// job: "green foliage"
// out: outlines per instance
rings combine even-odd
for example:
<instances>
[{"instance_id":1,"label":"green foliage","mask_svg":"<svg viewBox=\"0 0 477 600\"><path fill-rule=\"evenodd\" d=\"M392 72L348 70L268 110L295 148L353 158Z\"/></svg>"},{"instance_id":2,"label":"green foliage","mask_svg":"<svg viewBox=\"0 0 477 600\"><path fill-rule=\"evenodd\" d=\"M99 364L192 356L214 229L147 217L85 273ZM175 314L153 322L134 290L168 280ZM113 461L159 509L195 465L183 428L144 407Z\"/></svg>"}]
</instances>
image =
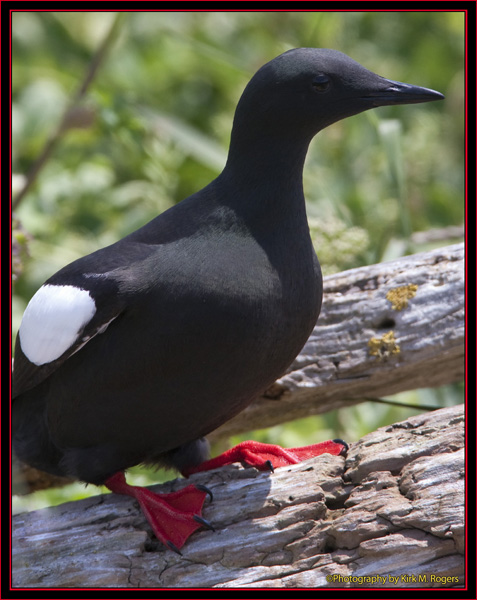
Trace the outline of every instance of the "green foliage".
<instances>
[{"instance_id":1,"label":"green foliage","mask_svg":"<svg viewBox=\"0 0 477 600\"><path fill-rule=\"evenodd\" d=\"M28 234L22 226L18 219L14 217L12 220L12 279L14 284L23 271L23 266L25 261L29 256L28 244L31 239L31 235Z\"/></svg>"},{"instance_id":2,"label":"green foliage","mask_svg":"<svg viewBox=\"0 0 477 600\"><path fill-rule=\"evenodd\" d=\"M370 69L389 78L437 89L445 94L447 100L426 105L385 107L339 122L320 134L310 147L304 178L312 234L325 272L369 264L422 249L410 244L410 234L415 232L464 222L464 134L463 125L464 81L464 13L456 11L402 11L146 12L124 12L118 33L88 91L33 186L16 210L13 231L15 290L13 301L13 329L15 334L26 302L47 277L72 260L117 240L208 183L219 173L225 161L234 108L246 82L260 65L289 48L307 45L340 49ZM12 25L12 157L14 188L18 189L47 141L53 134L116 15L108 12L29 12L13 12ZM319 417L292 430L285 427L273 428L273 442L294 438L294 443L305 443L306 430L326 429L326 437L337 437L336 425L349 440L396 417L379 406L364 417L365 408L354 408L341 417Z\"/></svg>"}]
</instances>

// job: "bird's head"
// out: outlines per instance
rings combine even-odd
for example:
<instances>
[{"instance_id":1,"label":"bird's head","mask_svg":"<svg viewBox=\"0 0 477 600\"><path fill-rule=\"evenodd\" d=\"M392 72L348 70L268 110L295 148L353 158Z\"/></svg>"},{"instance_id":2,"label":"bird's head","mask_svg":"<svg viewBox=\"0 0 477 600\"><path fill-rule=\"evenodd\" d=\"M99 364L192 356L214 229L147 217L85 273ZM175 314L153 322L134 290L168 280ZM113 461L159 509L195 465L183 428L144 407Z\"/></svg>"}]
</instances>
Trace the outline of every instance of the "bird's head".
<instances>
[{"instance_id":1,"label":"bird's head","mask_svg":"<svg viewBox=\"0 0 477 600\"><path fill-rule=\"evenodd\" d=\"M442 99L443 95L433 90L390 80L373 73L346 55L336 50L312 48L298 48L286 52L262 66L247 85L237 108L236 119L248 121L248 126L265 134L273 132L291 133L311 139L318 131L337 121L372 108L385 105L418 103Z\"/></svg>"}]
</instances>

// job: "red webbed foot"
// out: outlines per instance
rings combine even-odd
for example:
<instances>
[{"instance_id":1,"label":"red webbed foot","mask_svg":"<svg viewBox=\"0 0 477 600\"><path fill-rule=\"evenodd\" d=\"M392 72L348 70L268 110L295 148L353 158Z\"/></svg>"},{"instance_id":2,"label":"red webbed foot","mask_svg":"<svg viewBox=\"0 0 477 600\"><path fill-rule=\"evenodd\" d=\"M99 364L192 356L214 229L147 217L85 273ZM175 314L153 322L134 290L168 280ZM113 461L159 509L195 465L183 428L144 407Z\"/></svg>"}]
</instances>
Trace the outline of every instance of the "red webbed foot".
<instances>
[{"instance_id":1,"label":"red webbed foot","mask_svg":"<svg viewBox=\"0 0 477 600\"><path fill-rule=\"evenodd\" d=\"M180 554L180 549L194 531L203 526L213 530L213 526L200 515L207 494L212 498L211 492L204 486L190 485L176 492L161 494L155 493L145 488L127 484L124 474L120 471L106 480L105 486L113 492L130 496L137 500L157 539L174 551Z\"/></svg>"},{"instance_id":2,"label":"red webbed foot","mask_svg":"<svg viewBox=\"0 0 477 600\"><path fill-rule=\"evenodd\" d=\"M262 443L254 441L245 441L216 457L206 461L197 466L185 469L181 472L185 477L193 473L209 470L237 462L254 467L261 471L272 470L278 467L295 464L307 459L327 453L334 455L345 455L349 446L342 440L337 439L306 446L286 449L276 445Z\"/></svg>"}]
</instances>

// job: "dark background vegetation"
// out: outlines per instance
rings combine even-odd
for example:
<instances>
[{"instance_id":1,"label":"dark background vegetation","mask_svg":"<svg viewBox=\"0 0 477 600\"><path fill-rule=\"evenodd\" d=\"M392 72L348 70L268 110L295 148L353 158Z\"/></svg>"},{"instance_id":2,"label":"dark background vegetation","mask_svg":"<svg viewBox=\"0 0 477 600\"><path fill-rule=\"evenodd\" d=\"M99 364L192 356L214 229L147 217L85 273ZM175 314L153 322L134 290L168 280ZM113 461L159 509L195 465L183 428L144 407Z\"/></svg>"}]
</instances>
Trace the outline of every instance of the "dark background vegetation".
<instances>
[{"instance_id":1,"label":"dark background vegetation","mask_svg":"<svg viewBox=\"0 0 477 600\"><path fill-rule=\"evenodd\" d=\"M265 62L290 48L303 46L326 47L340 50L384 77L437 89L445 94L447 100L433 104L379 108L331 126L312 143L305 168L304 181L310 224L316 248L325 273L383 261L432 247L416 241L415 232L444 229L464 223L464 12L431 11L191 12L28 12L12 13L12 138L13 196L19 193L48 140L55 134L67 105L75 105L51 155L42 165L36 180L15 208L13 223L13 334L17 331L26 303L47 277L73 260L119 239L208 183L224 166L235 105L248 79ZM416 411L368 403L359 406L245 436L293 447L337 436L352 441L379 426L405 418ZM462 401L462 385L433 389L399 394L395 401L442 406ZM98 489L80 485L38 493L17 506L17 510L97 493ZM105 57L81 100L72 101L113 23L114 27ZM151 483L164 476L136 468L133 473L138 484ZM453 238L438 242L433 246L459 241Z\"/></svg>"}]
</instances>

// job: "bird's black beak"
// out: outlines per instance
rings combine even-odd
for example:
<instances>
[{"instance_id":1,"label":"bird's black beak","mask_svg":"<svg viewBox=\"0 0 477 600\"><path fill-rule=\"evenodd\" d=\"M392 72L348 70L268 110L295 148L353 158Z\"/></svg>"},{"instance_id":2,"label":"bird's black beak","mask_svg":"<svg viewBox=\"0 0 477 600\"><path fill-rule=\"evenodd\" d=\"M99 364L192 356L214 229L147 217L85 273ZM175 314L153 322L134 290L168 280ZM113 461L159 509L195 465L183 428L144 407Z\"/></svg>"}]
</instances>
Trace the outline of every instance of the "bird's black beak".
<instances>
[{"instance_id":1,"label":"bird's black beak","mask_svg":"<svg viewBox=\"0 0 477 600\"><path fill-rule=\"evenodd\" d=\"M395 105L402 104L421 103L444 99L444 95L434 90L422 87L386 79L382 78L380 89L375 91L374 90L362 97L372 102L373 106Z\"/></svg>"}]
</instances>

